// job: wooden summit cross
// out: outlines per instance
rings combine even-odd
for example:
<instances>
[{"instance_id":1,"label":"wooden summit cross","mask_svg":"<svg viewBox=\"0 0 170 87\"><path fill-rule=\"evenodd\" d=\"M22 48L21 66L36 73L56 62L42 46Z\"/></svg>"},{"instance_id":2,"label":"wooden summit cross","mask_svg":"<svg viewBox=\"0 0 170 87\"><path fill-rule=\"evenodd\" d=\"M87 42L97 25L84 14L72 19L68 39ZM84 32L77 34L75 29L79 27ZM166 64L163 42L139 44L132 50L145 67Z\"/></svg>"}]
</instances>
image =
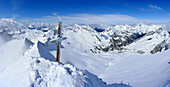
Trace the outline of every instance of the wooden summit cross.
<instances>
[{"instance_id":1,"label":"wooden summit cross","mask_svg":"<svg viewBox=\"0 0 170 87\"><path fill-rule=\"evenodd\" d=\"M58 37L57 45L57 49L56 58L56 62L59 62L60 50L60 45L61 41L60 43L61 37L60 35L61 31L61 22L62 24L61 19L62 18L58 17L60 21L59 20L58 29L58 35L57 39Z\"/></svg>"}]
</instances>

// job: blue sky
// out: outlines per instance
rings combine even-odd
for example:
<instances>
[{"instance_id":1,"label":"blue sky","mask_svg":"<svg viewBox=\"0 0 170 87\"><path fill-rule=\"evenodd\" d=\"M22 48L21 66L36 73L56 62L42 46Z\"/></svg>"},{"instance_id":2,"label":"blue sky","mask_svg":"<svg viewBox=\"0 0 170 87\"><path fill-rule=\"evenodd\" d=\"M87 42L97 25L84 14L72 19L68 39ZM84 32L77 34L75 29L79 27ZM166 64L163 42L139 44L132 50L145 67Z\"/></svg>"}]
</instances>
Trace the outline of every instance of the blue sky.
<instances>
[{"instance_id":1,"label":"blue sky","mask_svg":"<svg viewBox=\"0 0 170 87\"><path fill-rule=\"evenodd\" d=\"M170 0L0 0L0 18L10 18L23 23L28 22L47 22L56 23L56 20L58 20L57 16L61 17L64 23L107 23L111 24L120 23L142 23L140 22L149 23L160 23L170 21Z\"/></svg>"}]
</instances>

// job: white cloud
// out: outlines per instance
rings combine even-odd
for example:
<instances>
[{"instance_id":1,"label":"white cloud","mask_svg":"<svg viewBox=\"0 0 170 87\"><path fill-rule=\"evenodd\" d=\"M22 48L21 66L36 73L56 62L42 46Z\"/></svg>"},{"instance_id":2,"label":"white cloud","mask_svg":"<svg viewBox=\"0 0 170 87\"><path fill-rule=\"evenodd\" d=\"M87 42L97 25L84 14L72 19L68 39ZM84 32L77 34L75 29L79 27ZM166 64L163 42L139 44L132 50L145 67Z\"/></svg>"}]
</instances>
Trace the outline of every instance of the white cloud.
<instances>
[{"instance_id":1,"label":"white cloud","mask_svg":"<svg viewBox=\"0 0 170 87\"><path fill-rule=\"evenodd\" d=\"M147 6L150 8L160 10L164 10L162 8L156 5L153 5L151 4Z\"/></svg>"},{"instance_id":2,"label":"white cloud","mask_svg":"<svg viewBox=\"0 0 170 87\"><path fill-rule=\"evenodd\" d=\"M76 15L65 16L61 16L64 22L65 21L71 23L83 23L81 22L86 23L110 23L125 22L143 22L147 20L141 20L131 16L125 15L121 15L107 14L101 14L97 15L91 14L74 14Z\"/></svg>"},{"instance_id":3,"label":"white cloud","mask_svg":"<svg viewBox=\"0 0 170 87\"><path fill-rule=\"evenodd\" d=\"M149 20L143 19L138 19L134 17L126 15L122 15L108 14L72 14L70 15L60 16L62 19L64 23L70 23L68 24L73 23L115 23L130 22L136 23L141 22L149 22ZM21 19L18 21L25 22L48 22L57 23L58 19L57 15L55 16L46 16L42 18L27 18Z\"/></svg>"},{"instance_id":4,"label":"white cloud","mask_svg":"<svg viewBox=\"0 0 170 87\"><path fill-rule=\"evenodd\" d=\"M55 23L56 22L57 24L58 17L54 16L45 16L42 18L26 18L18 19L18 21L27 23L34 22L48 22Z\"/></svg>"}]
</instances>

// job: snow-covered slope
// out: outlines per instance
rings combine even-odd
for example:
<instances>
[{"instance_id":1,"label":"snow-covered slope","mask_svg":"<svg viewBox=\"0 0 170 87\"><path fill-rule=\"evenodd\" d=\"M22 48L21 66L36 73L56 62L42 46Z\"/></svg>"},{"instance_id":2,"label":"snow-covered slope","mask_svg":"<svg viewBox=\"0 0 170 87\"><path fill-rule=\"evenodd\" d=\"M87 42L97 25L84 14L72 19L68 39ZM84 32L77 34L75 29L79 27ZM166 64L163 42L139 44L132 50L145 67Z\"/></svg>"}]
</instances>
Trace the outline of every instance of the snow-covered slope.
<instances>
[{"instance_id":1,"label":"snow-covered slope","mask_svg":"<svg viewBox=\"0 0 170 87\"><path fill-rule=\"evenodd\" d=\"M126 83L130 83L132 86L137 87L165 87L165 83L167 79L168 80L170 76L169 77L170 70L170 66L168 63L169 59L170 60L169 56L170 50L163 52L153 55L138 55L130 56L125 59L121 61L119 61L113 65L108 68L107 69L106 71L102 73L101 78L108 83L112 83L114 80L114 82L118 82L122 81Z\"/></svg>"},{"instance_id":2,"label":"snow-covered slope","mask_svg":"<svg viewBox=\"0 0 170 87\"><path fill-rule=\"evenodd\" d=\"M77 69L71 65L69 64L65 64L65 65L54 62L54 57L47 50L43 45L41 42L38 42L33 45L33 43L27 39L25 41L21 40L13 40L9 42L4 46L2 45L3 49L0 49L6 53L1 53L2 58L1 65L0 81L0 85L3 87L52 87L56 87L54 86L61 87L105 87L109 86L118 87L130 87L126 85L121 83L119 84L114 84L108 85L100 79L95 75L85 70L82 71ZM24 49L26 45L27 49L28 50L23 49L24 46ZM19 46L15 46L17 44ZM5 49L5 48L7 48L9 49ZM15 51L15 52L12 51L16 50Z\"/></svg>"},{"instance_id":3,"label":"snow-covered slope","mask_svg":"<svg viewBox=\"0 0 170 87\"><path fill-rule=\"evenodd\" d=\"M0 70L1 72L9 65L12 63L15 63L18 59L19 61L19 59L24 53L24 52L33 44L29 42L28 39L24 39L26 40L14 40L10 41L5 44L2 44L0 47L0 59L1 57L0 65L1 63Z\"/></svg>"},{"instance_id":4,"label":"snow-covered slope","mask_svg":"<svg viewBox=\"0 0 170 87\"><path fill-rule=\"evenodd\" d=\"M162 29L158 29L157 31L153 32L153 31L146 34L144 37L137 40L131 44L125 47L126 49L127 47L128 51L140 52L147 53L152 53L152 54L162 51L167 50L169 48L168 45L170 40L169 35L170 34L166 31ZM162 46L161 46L158 48L155 47L159 45L160 43L160 45L162 44ZM165 46L166 44L167 46L167 47ZM164 44L164 47L163 45Z\"/></svg>"},{"instance_id":5,"label":"snow-covered slope","mask_svg":"<svg viewBox=\"0 0 170 87\"><path fill-rule=\"evenodd\" d=\"M56 42L58 41L57 34L57 25L45 23L32 23L23 25L14 21L6 19L1 19L2 22L1 25L0 42L0 58L4 61L0 61L1 65L0 66L1 71L0 74L0 84L4 87L47 87L71 87L69 86L78 87L130 87L124 84L129 84L135 87L168 87L170 84L169 65L168 63L170 59L169 57L170 40L168 31L165 30L165 25L145 24L127 25L119 25L83 24L64 24L62 27L61 33L62 38L58 40L62 41L61 46L60 63L55 63L56 49ZM10 26L16 27L12 29Z\"/></svg>"}]
</instances>

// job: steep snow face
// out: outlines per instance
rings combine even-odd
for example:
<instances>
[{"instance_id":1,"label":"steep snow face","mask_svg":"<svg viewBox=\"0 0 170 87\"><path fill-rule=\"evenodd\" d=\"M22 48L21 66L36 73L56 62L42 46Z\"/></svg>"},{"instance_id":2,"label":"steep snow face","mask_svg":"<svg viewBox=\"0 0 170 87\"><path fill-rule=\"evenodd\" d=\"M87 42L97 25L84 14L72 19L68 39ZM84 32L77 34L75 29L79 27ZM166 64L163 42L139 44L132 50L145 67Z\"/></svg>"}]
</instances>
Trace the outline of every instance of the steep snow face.
<instances>
[{"instance_id":1,"label":"steep snow face","mask_svg":"<svg viewBox=\"0 0 170 87\"><path fill-rule=\"evenodd\" d=\"M26 40L14 40L10 41L5 44L0 45L0 59L1 57L0 65L1 63L0 70L1 72L9 65L13 63L14 63L19 60L19 59L29 47L30 46L33 44L29 43L29 42L26 38Z\"/></svg>"},{"instance_id":2,"label":"steep snow face","mask_svg":"<svg viewBox=\"0 0 170 87\"><path fill-rule=\"evenodd\" d=\"M42 57L48 60L56 62L54 61L56 61L54 56L52 55L51 54L47 49L48 48L44 47L43 43L42 43L38 41L33 47L30 51L31 52L30 55L34 55L34 57ZM34 48L34 49L33 50L33 48Z\"/></svg>"},{"instance_id":3,"label":"steep snow face","mask_svg":"<svg viewBox=\"0 0 170 87\"><path fill-rule=\"evenodd\" d=\"M100 53L100 49L101 51L103 47L104 49L108 44L109 46L109 42L108 40L110 39L107 39L103 36L88 25L80 25L74 24L76 25L68 25L63 27L63 37L66 37L66 40L63 41L63 44L69 44L75 48L75 49L83 52L94 53ZM81 50L79 49L80 47L81 49Z\"/></svg>"},{"instance_id":4,"label":"steep snow face","mask_svg":"<svg viewBox=\"0 0 170 87\"><path fill-rule=\"evenodd\" d=\"M90 50L94 49L95 46L98 46L103 44L103 41L102 43L99 37L100 34L99 34L95 31L93 29L89 29L87 25L86 27L84 26L74 25L74 27L70 27L70 30L66 30L69 28L65 28L65 31L63 32L63 36L67 37L67 41L66 39L67 42L63 42L65 43L69 44L68 43L75 48L77 49L75 50L86 51L86 52L91 51L88 49L92 49ZM82 49L84 50L79 50ZM107 44L106 42L105 44ZM75 27L77 28L74 28Z\"/></svg>"},{"instance_id":5,"label":"steep snow face","mask_svg":"<svg viewBox=\"0 0 170 87\"><path fill-rule=\"evenodd\" d=\"M21 44L24 45L28 45L29 44L34 46L29 47L29 49L25 51L23 55L21 56L16 56L16 58L11 57L9 58L13 58L13 61L6 65L5 69L1 70L0 77L0 85L4 87L49 87L53 87L57 86L62 87L106 87L110 86L109 87L115 86L113 87L130 87L130 86L123 84L112 84L108 85L100 79L95 75L85 70L86 71L82 71L77 69L71 65L69 64L64 64L66 65L56 63L56 62L51 61L52 56L49 55L51 55L46 49L43 45L42 43L38 42L34 44L27 39L25 40L25 44L22 41L24 40L18 41L13 40L10 42L17 42L15 43L22 47ZM18 55L23 54L19 52L8 52L11 53L15 53L15 55ZM14 50L18 51L15 49L17 48L11 47L7 50ZM38 51L42 51L46 53L42 54ZM39 57L43 55L47 55L44 57ZM5 60L10 61L7 56L6 58L8 58ZM5 44L8 46L10 46L10 44Z\"/></svg>"}]
</instances>

